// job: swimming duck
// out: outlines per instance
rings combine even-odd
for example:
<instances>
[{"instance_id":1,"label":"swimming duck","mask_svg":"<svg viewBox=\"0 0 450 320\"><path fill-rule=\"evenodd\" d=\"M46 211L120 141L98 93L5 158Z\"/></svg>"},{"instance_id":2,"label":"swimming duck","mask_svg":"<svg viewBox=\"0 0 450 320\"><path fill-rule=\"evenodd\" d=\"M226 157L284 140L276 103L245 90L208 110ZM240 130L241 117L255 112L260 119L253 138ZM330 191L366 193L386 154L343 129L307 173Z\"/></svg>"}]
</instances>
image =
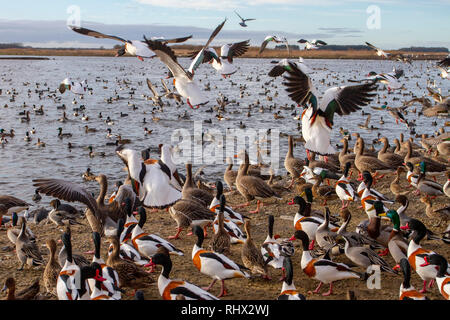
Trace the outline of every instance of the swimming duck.
<instances>
[{"instance_id":1,"label":"swimming duck","mask_svg":"<svg viewBox=\"0 0 450 320\"><path fill-rule=\"evenodd\" d=\"M299 239L302 243L303 251L301 261L301 268L308 277L320 281L320 283L317 288L310 293L318 293L324 283L329 283L330 287L328 292L321 294L324 296L330 296L333 292L333 282L345 279L360 279L364 280L367 278L367 274L362 274L352 270L346 265L342 263L337 263L327 259L319 259L313 258L310 251L314 245L314 240L310 244L308 235L303 230L297 230L291 240Z\"/></svg>"},{"instance_id":2,"label":"swimming duck","mask_svg":"<svg viewBox=\"0 0 450 320\"><path fill-rule=\"evenodd\" d=\"M178 279L170 279L170 273L172 269L172 262L169 254L166 248L161 247L158 253L153 256L151 260L152 264L161 265L162 267L161 273L158 279L158 287L159 293L164 300L175 300L180 295L187 300L219 300L218 298L206 291L186 281Z\"/></svg>"},{"instance_id":3,"label":"swimming duck","mask_svg":"<svg viewBox=\"0 0 450 320\"><path fill-rule=\"evenodd\" d=\"M411 274L411 267L407 259L403 258L400 262L400 267L402 271L403 275L403 281L401 285L400 284L400 289L399 300L429 300L426 296L419 292L412 286L410 282Z\"/></svg>"},{"instance_id":4,"label":"swimming duck","mask_svg":"<svg viewBox=\"0 0 450 320\"><path fill-rule=\"evenodd\" d=\"M302 117L302 134L306 142L305 147L307 153L312 152L325 156L336 153L334 149L330 144L330 134L332 129L334 113L341 115L345 115L360 109L360 106L366 106L374 95L371 92L375 90L376 86L372 84L367 84L352 86L336 87L328 89L319 104L316 91L312 84L311 79L293 64L289 63L292 71L288 71L289 75L285 78L289 81L284 83L290 93L289 96L298 104L304 106L309 102L312 105L304 110Z\"/></svg>"},{"instance_id":5,"label":"swimming duck","mask_svg":"<svg viewBox=\"0 0 450 320\"><path fill-rule=\"evenodd\" d=\"M192 250L192 258L194 265L200 272L209 276L215 280L204 290L209 291L218 279L222 281L221 293L216 297L221 297L228 294L225 284L225 280L236 278L247 278L250 276L243 270L244 268L240 266L223 254L213 251L208 251L202 248L202 244L204 239L204 234L202 228L198 226L193 227L193 232L197 237L197 241Z\"/></svg>"},{"instance_id":6,"label":"swimming duck","mask_svg":"<svg viewBox=\"0 0 450 320\"><path fill-rule=\"evenodd\" d=\"M59 134L58 132L58 137L62 139L63 138L72 137L72 134L70 133L63 133L62 130L64 130L60 127L58 128Z\"/></svg>"},{"instance_id":7,"label":"swimming duck","mask_svg":"<svg viewBox=\"0 0 450 320\"><path fill-rule=\"evenodd\" d=\"M283 267L286 273L286 276L283 282L281 292L278 297L277 300L306 300L306 299L296 288L293 282L293 269L292 262L290 257L285 257L283 261Z\"/></svg>"}]
</instances>

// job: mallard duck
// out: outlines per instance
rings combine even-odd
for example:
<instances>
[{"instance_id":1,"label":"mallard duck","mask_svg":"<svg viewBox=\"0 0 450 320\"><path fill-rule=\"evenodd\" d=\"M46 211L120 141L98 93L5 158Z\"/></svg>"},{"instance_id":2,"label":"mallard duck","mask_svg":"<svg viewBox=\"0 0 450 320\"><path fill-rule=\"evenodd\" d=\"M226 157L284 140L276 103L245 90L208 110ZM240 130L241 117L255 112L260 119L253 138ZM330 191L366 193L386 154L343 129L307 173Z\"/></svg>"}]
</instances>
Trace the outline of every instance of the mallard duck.
<instances>
[{"instance_id":1,"label":"mallard duck","mask_svg":"<svg viewBox=\"0 0 450 320\"><path fill-rule=\"evenodd\" d=\"M306 300L305 296L300 293L299 292L296 288L293 281L293 269L292 262L290 257L285 257L283 261L283 267L286 273L286 277L284 279L282 287L281 292L278 297L277 300Z\"/></svg>"},{"instance_id":2,"label":"mallard duck","mask_svg":"<svg viewBox=\"0 0 450 320\"><path fill-rule=\"evenodd\" d=\"M219 300L218 298L206 291L186 281L179 279L170 279L170 273L172 269L172 262L169 254L166 248L161 247L158 252L152 257L151 262L153 264L162 266L162 270L157 282L159 293L164 300L175 300L180 295L187 300Z\"/></svg>"},{"instance_id":3,"label":"mallard duck","mask_svg":"<svg viewBox=\"0 0 450 320\"><path fill-rule=\"evenodd\" d=\"M335 187L335 191L342 203L342 209L343 209L347 208L350 202L355 200L355 192L350 182L349 178L347 178L349 174L349 170L351 166L351 162L347 162L345 165L344 173L338 181L336 182ZM343 203L347 200L347 204Z\"/></svg>"},{"instance_id":4,"label":"mallard duck","mask_svg":"<svg viewBox=\"0 0 450 320\"><path fill-rule=\"evenodd\" d=\"M412 219L404 226L400 228L403 230L414 230L415 234L412 239L409 243L407 254L409 262L411 266L421 278L424 281L422 290L420 292L425 294L427 282L430 281L429 288L432 286L436 277L438 272L434 266L425 264L427 259L433 254L436 254L436 252L422 248L420 241L425 237L426 233L426 228L422 222L416 219ZM450 272L448 268L446 272Z\"/></svg>"},{"instance_id":5,"label":"mallard duck","mask_svg":"<svg viewBox=\"0 0 450 320\"><path fill-rule=\"evenodd\" d=\"M44 264L44 261L38 247L35 242L32 242L27 234L26 229L26 219L23 217L21 217L21 231L17 237L15 245L16 247L16 252L18 259L21 264L20 268L17 270L23 270L24 265L26 264L30 266L36 266Z\"/></svg>"},{"instance_id":6,"label":"mallard duck","mask_svg":"<svg viewBox=\"0 0 450 320\"><path fill-rule=\"evenodd\" d=\"M429 300L426 296L419 292L412 286L410 282L411 274L411 267L408 261L408 259L404 258L400 260L400 268L403 274L403 281L401 285L400 284L400 289L399 300Z\"/></svg>"},{"instance_id":7,"label":"mallard duck","mask_svg":"<svg viewBox=\"0 0 450 320\"><path fill-rule=\"evenodd\" d=\"M277 235L274 236L273 232L273 228L275 219L273 215L268 215L268 234L266 238L261 246L261 253L263 256L265 263L276 269L283 268L284 263L284 259L293 255L295 250L292 242L288 239L282 239ZM285 271L286 270L282 269L283 275L282 279L286 278L285 277Z\"/></svg>"},{"instance_id":8,"label":"mallard duck","mask_svg":"<svg viewBox=\"0 0 450 320\"><path fill-rule=\"evenodd\" d=\"M222 194L220 197L220 207L219 212L216 219L218 220L217 231L216 229L212 239L211 246L212 250L215 252L227 255L231 254L230 253L230 249L231 241L229 233L225 230L224 225L224 220L225 200L225 196Z\"/></svg>"},{"instance_id":9,"label":"mallard duck","mask_svg":"<svg viewBox=\"0 0 450 320\"><path fill-rule=\"evenodd\" d=\"M395 179L391 182L390 186L390 190L394 195L399 196L403 196L407 195L410 191L406 190L405 192L405 187L402 187L400 183L400 174L404 172L406 172L404 167L403 166L399 166L396 171L396 175Z\"/></svg>"},{"instance_id":10,"label":"mallard duck","mask_svg":"<svg viewBox=\"0 0 450 320\"><path fill-rule=\"evenodd\" d=\"M43 283L47 293L54 295L56 295L56 286L58 277L61 267L57 261L55 257L56 251L56 242L53 238L46 241L46 246L49 251L49 258L43 273Z\"/></svg>"},{"instance_id":11,"label":"mallard duck","mask_svg":"<svg viewBox=\"0 0 450 320\"><path fill-rule=\"evenodd\" d=\"M420 201L426 205L426 209L425 212L427 216L431 219L436 219L438 220L438 224L434 226L440 226L440 225L443 221L446 222L450 219L450 206L446 205L442 207L437 208L432 206L432 200L427 197L422 197L421 196Z\"/></svg>"},{"instance_id":12,"label":"mallard duck","mask_svg":"<svg viewBox=\"0 0 450 320\"><path fill-rule=\"evenodd\" d=\"M340 236L345 242L344 250L345 254L351 261L357 265L362 267L365 269L372 265L379 265L381 270L390 273L397 274L397 272L393 271L387 262L379 256L376 252L369 248L355 245L348 239L345 234Z\"/></svg>"},{"instance_id":13,"label":"mallard duck","mask_svg":"<svg viewBox=\"0 0 450 320\"><path fill-rule=\"evenodd\" d=\"M294 138L290 135L288 139L288 151L285 157L284 164L284 165L286 169L290 174L292 178L288 188L292 187L293 184L295 179L299 178L305 164L305 162L304 161L294 157L293 150L294 143L293 139Z\"/></svg>"},{"instance_id":14,"label":"mallard duck","mask_svg":"<svg viewBox=\"0 0 450 320\"><path fill-rule=\"evenodd\" d=\"M210 285L204 290L209 291L218 279L222 281L221 293L216 297L221 297L227 294L227 290L225 287L225 280L236 278L248 278L249 276L244 270L243 266L240 266L223 254L213 251L208 251L202 248L202 244L204 239L204 234L202 228L198 226L193 227L193 232L197 237L197 241L192 250L192 258L194 265L200 272L209 276L214 279Z\"/></svg>"},{"instance_id":15,"label":"mallard duck","mask_svg":"<svg viewBox=\"0 0 450 320\"><path fill-rule=\"evenodd\" d=\"M428 257L424 257L426 261L425 266L429 265L433 265L438 268L438 272L435 279L438 289L441 294L446 300L450 300L450 276L448 272L448 263L444 257L437 254L433 254Z\"/></svg>"},{"instance_id":16,"label":"mallard duck","mask_svg":"<svg viewBox=\"0 0 450 320\"><path fill-rule=\"evenodd\" d=\"M260 250L258 250L254 243L251 237L250 228L250 224L249 220L246 220L244 226L245 231L247 236L246 240L242 247L241 252L241 258L246 268L250 270L252 274L260 273L264 279L271 279L269 273L268 269Z\"/></svg>"},{"instance_id":17,"label":"mallard duck","mask_svg":"<svg viewBox=\"0 0 450 320\"><path fill-rule=\"evenodd\" d=\"M170 253L182 256L184 255L183 251L177 248L172 244L166 240L154 234L150 234L143 231L143 227L146 221L147 217L146 213L145 208L139 206L138 213L140 217L138 224L133 228L131 238L133 245L139 252L139 253L145 257L150 258L156 253L159 247L164 246Z\"/></svg>"},{"instance_id":18,"label":"mallard duck","mask_svg":"<svg viewBox=\"0 0 450 320\"><path fill-rule=\"evenodd\" d=\"M274 197L281 199L281 197L273 190L270 187L267 183L260 178L248 175L249 161L249 157L246 151L244 151L244 163L242 163L239 169L237 178L236 179L236 184L237 188L240 193L247 201L247 203L238 206L235 208L248 206L250 201L256 198L257 200L257 209L254 211L250 211L250 213L259 213L261 203L259 199Z\"/></svg>"},{"instance_id":19,"label":"mallard duck","mask_svg":"<svg viewBox=\"0 0 450 320\"><path fill-rule=\"evenodd\" d=\"M2 292L7 290L7 296L6 300L33 300L39 292L40 288L39 282L39 278L38 278L28 287L22 290L16 294L15 292L16 288L16 282L14 278L10 277L6 279Z\"/></svg>"},{"instance_id":20,"label":"mallard duck","mask_svg":"<svg viewBox=\"0 0 450 320\"><path fill-rule=\"evenodd\" d=\"M444 194L442 185L434 181L427 179L426 178L426 172L422 168L421 172L418 177L416 184L416 190L415 194L418 195L419 193L423 193L427 196L431 196L435 197Z\"/></svg>"},{"instance_id":21,"label":"mallard duck","mask_svg":"<svg viewBox=\"0 0 450 320\"><path fill-rule=\"evenodd\" d=\"M128 260L121 259L119 255L120 245L118 236L110 236L106 239L112 244L113 248L111 255L109 255L106 261L106 265L114 269L118 273L119 277L119 282L122 288L124 287L128 287L136 289L147 287L155 282L148 273L141 267ZM120 219L122 223L122 225L124 220Z\"/></svg>"},{"instance_id":22,"label":"mallard duck","mask_svg":"<svg viewBox=\"0 0 450 320\"><path fill-rule=\"evenodd\" d=\"M404 163L410 162L414 165L421 165L425 170L431 175L438 175L442 174L442 172L446 170L446 165L425 157L420 156L416 156L416 157L412 155L412 145L410 141L408 139L407 144L407 152L404 158ZM423 161L424 165L422 165L421 164Z\"/></svg>"},{"instance_id":23,"label":"mallard duck","mask_svg":"<svg viewBox=\"0 0 450 320\"><path fill-rule=\"evenodd\" d=\"M330 296L333 292L333 282L345 279L358 279L367 280L367 274L362 274L352 270L346 265L342 263L337 263L327 259L316 259L312 257L310 250L314 245L314 240L310 244L308 235L303 230L297 230L292 239L297 239L301 240L303 249L301 261L301 268L308 277L320 281L320 283L316 289L310 293L318 293L324 283L329 283L330 287L328 292L321 294L324 296Z\"/></svg>"}]
</instances>

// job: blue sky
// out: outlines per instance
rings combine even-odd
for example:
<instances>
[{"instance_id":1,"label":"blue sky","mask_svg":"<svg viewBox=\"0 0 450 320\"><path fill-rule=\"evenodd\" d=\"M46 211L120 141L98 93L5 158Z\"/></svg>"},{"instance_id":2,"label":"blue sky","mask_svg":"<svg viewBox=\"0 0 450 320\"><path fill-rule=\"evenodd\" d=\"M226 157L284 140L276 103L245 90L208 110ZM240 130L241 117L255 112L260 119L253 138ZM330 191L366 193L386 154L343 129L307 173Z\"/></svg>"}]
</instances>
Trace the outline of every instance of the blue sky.
<instances>
[{"instance_id":1,"label":"blue sky","mask_svg":"<svg viewBox=\"0 0 450 320\"><path fill-rule=\"evenodd\" d=\"M450 47L448 33L450 29L450 0L418 0L414 1L398 0L346 0L342 1L324 0L125 0L77 0L68 1L62 0L19 0L3 2L0 14L0 42L19 42L39 46L59 46L112 47L116 42L109 40L101 40L78 35L64 27L70 15L67 11L70 6L75 5L80 9L81 25L101 32L118 35L131 40L142 38L142 34L168 37L192 34L195 36L189 43L201 43L217 25L227 16L228 22L213 44L221 44L236 40L251 39L253 45L259 45L265 36L271 33L287 36L291 43L301 38L321 39L331 44L363 44L367 41L386 49L395 49L406 46L439 46ZM365 11L373 4L380 10L380 29L370 29L366 26L371 14ZM248 22L248 28L243 28L238 25L239 20L232 10L237 10L241 16L257 20Z\"/></svg>"}]
</instances>

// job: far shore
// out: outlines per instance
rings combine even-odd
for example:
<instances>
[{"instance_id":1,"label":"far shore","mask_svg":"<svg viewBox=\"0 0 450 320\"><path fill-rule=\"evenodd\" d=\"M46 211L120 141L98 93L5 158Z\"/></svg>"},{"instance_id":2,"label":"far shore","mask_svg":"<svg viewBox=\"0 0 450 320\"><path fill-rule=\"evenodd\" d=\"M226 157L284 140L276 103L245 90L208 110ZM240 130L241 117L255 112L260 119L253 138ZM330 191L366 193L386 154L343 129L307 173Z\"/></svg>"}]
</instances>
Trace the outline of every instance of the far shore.
<instances>
[{"instance_id":1,"label":"far shore","mask_svg":"<svg viewBox=\"0 0 450 320\"><path fill-rule=\"evenodd\" d=\"M377 56L374 51L366 50L350 50L342 51L320 50L291 50L289 57L287 50L267 49L260 55L258 53L259 47L250 47L246 54L243 55L242 58L266 58L271 59L290 58L294 59L301 57L308 59L352 59L375 60L380 60L384 59ZM13 56L13 59L39 59L37 57L66 56L85 56L108 57L114 57L116 53L116 49L80 49L24 48L12 48L10 49L0 49L0 59L8 59L12 57L1 57L6 55ZM439 60L444 58L449 54L446 52L416 52L394 51L387 51L391 53L401 53L405 55L410 56L415 60ZM200 50L200 46L173 46L176 55L180 57L186 57L194 51ZM21 56L26 56L25 58L21 58ZM215 49L220 50L220 48Z\"/></svg>"}]
</instances>

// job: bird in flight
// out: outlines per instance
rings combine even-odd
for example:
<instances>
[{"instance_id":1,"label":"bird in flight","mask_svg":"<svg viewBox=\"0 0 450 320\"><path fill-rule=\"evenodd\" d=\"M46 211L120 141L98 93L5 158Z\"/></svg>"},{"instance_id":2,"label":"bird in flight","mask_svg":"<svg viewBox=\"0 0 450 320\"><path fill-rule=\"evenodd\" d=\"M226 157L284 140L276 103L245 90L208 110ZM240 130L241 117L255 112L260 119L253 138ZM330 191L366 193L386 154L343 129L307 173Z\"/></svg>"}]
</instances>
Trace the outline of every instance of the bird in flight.
<instances>
[{"instance_id":1,"label":"bird in flight","mask_svg":"<svg viewBox=\"0 0 450 320\"><path fill-rule=\"evenodd\" d=\"M239 22L239 26L240 25L243 27L247 27L246 23L244 22L249 21L256 20L252 18L248 19L244 19L235 11L234 11L236 14L241 20L241 22Z\"/></svg>"}]
</instances>

